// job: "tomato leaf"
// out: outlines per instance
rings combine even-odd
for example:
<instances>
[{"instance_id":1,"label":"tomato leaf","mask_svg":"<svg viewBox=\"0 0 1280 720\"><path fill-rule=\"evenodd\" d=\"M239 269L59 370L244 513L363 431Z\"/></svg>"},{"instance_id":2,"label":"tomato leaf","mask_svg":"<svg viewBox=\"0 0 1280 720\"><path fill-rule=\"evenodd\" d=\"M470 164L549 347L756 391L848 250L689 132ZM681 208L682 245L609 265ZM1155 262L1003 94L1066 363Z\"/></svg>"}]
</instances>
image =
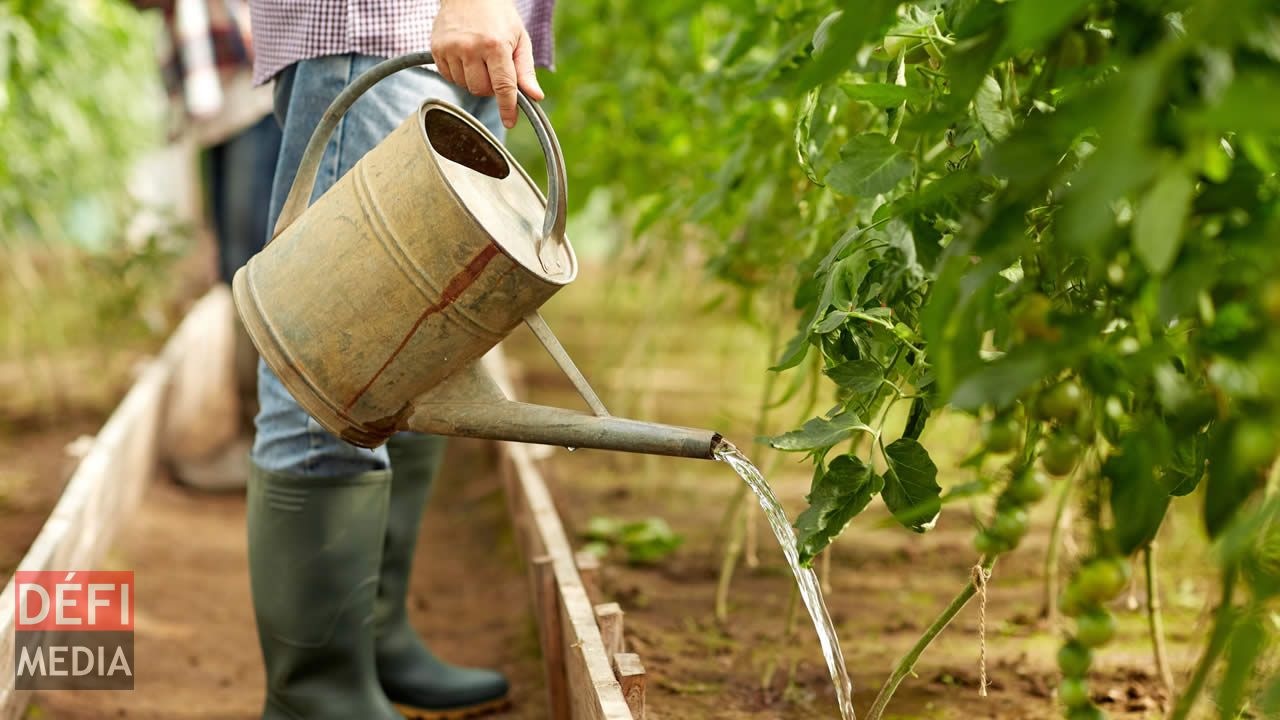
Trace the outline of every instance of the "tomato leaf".
<instances>
[{"instance_id":1,"label":"tomato leaf","mask_svg":"<svg viewBox=\"0 0 1280 720\"><path fill-rule=\"evenodd\" d=\"M867 133L852 138L841 150L841 158L831 169L825 177L826 184L839 193L855 197L869 197L891 190L912 172L912 164L908 157L883 134Z\"/></svg>"},{"instance_id":2,"label":"tomato leaf","mask_svg":"<svg viewBox=\"0 0 1280 720\"><path fill-rule=\"evenodd\" d=\"M1004 104L1003 95L1000 85L992 75L986 75L974 99L974 109L980 123L990 137L994 140L1002 140L1009 136L1014 124L1014 119L1012 113Z\"/></svg>"},{"instance_id":3,"label":"tomato leaf","mask_svg":"<svg viewBox=\"0 0 1280 720\"><path fill-rule=\"evenodd\" d=\"M909 438L900 438L886 447L884 451L888 466L884 476L885 484L882 496L885 503L898 521L905 527L918 532L924 532L932 528L941 510L941 487L936 483L937 469L926 449L916 440Z\"/></svg>"},{"instance_id":4,"label":"tomato leaf","mask_svg":"<svg viewBox=\"0 0 1280 720\"><path fill-rule=\"evenodd\" d=\"M846 454L835 458L821 475L816 476L807 499L810 505L795 521L801 562L807 565L844 530L848 523L868 505L872 497L884 487L884 480L855 456Z\"/></svg>"},{"instance_id":5,"label":"tomato leaf","mask_svg":"<svg viewBox=\"0 0 1280 720\"><path fill-rule=\"evenodd\" d=\"M834 101L837 90L829 85L811 90L803 102L797 120L794 136L797 154L802 169L810 180L819 185L821 174L817 168L823 156L826 145L833 132L838 108Z\"/></svg>"},{"instance_id":6,"label":"tomato leaf","mask_svg":"<svg viewBox=\"0 0 1280 720\"><path fill-rule=\"evenodd\" d=\"M1198 434L1189 439L1178 443L1173 452L1164 478L1164 484L1170 495L1177 497L1187 495L1194 491L1205 473L1207 443L1204 435Z\"/></svg>"},{"instance_id":7,"label":"tomato leaf","mask_svg":"<svg viewBox=\"0 0 1280 720\"><path fill-rule=\"evenodd\" d=\"M1239 421L1222 424L1214 428L1210 433L1208 468L1204 504L1204 522L1210 538L1216 538L1229 527L1238 510L1263 481L1258 468L1249 466L1238 457L1233 446L1235 436L1241 426Z\"/></svg>"},{"instance_id":8,"label":"tomato leaf","mask_svg":"<svg viewBox=\"0 0 1280 720\"><path fill-rule=\"evenodd\" d=\"M769 445L775 449L787 451L810 451L828 448L851 437L857 432L875 433L872 429L861 421L856 414L850 411L844 411L830 418L812 418L800 428L768 439Z\"/></svg>"},{"instance_id":9,"label":"tomato leaf","mask_svg":"<svg viewBox=\"0 0 1280 720\"><path fill-rule=\"evenodd\" d=\"M1220 717L1241 717L1241 707L1245 700L1249 681L1253 678L1255 667L1262 653L1270 647L1271 634L1269 626L1273 624L1260 613L1248 613L1237 619L1237 624L1231 634L1227 661L1219 688L1217 705L1221 711Z\"/></svg>"},{"instance_id":10,"label":"tomato leaf","mask_svg":"<svg viewBox=\"0 0 1280 720\"><path fill-rule=\"evenodd\" d=\"M1155 471L1159 441L1153 441L1153 433L1145 432L1141 435L1129 435L1122 440L1120 452L1111 455L1103 465L1102 472L1110 481L1110 502L1115 525L1111 533L1121 554L1127 555L1147 545L1155 536L1164 518L1171 500L1168 490L1157 480Z\"/></svg>"},{"instance_id":11,"label":"tomato leaf","mask_svg":"<svg viewBox=\"0 0 1280 720\"><path fill-rule=\"evenodd\" d=\"M1019 2L1011 4L1009 12L1009 32L1004 46L1013 52L1029 48L1039 48L1047 41L1058 34L1083 13L1090 0L1056 0L1052 2Z\"/></svg>"},{"instance_id":12,"label":"tomato leaf","mask_svg":"<svg viewBox=\"0 0 1280 720\"><path fill-rule=\"evenodd\" d=\"M959 381L950 399L951 404L962 410L975 411L988 404L998 408L1004 408L1014 401L1021 393L1047 375L1058 366L1059 361L1049 346L1038 344L1019 346L1010 352L981 366L975 371Z\"/></svg>"},{"instance_id":13,"label":"tomato leaf","mask_svg":"<svg viewBox=\"0 0 1280 720\"><path fill-rule=\"evenodd\" d=\"M1169 271L1181 245L1181 240L1194 189L1194 182L1186 171L1176 171L1160 176L1143 197L1139 205L1133 225L1133 246L1136 254L1154 275L1163 275Z\"/></svg>"},{"instance_id":14,"label":"tomato leaf","mask_svg":"<svg viewBox=\"0 0 1280 720\"><path fill-rule=\"evenodd\" d=\"M800 364L808 352L809 344L807 332L800 332L789 341L781 356L775 365L769 368L770 371L778 372L792 368Z\"/></svg>"},{"instance_id":15,"label":"tomato leaf","mask_svg":"<svg viewBox=\"0 0 1280 720\"><path fill-rule=\"evenodd\" d=\"M847 361L823 371L837 384L858 394L869 393L879 388L884 377L884 371L876 362L864 359Z\"/></svg>"},{"instance_id":16,"label":"tomato leaf","mask_svg":"<svg viewBox=\"0 0 1280 720\"><path fill-rule=\"evenodd\" d=\"M845 82L838 86L849 99L868 103L879 108L887 108L896 107L905 102L912 103L924 102L930 98L930 93L924 88L913 86L903 86L887 83L857 83Z\"/></svg>"},{"instance_id":17,"label":"tomato leaf","mask_svg":"<svg viewBox=\"0 0 1280 720\"><path fill-rule=\"evenodd\" d=\"M841 9L826 18L815 33L813 55L796 80L796 89L803 91L819 85L847 70L852 65L859 49L870 40L882 33L894 17L899 3L895 0L841 0Z\"/></svg>"}]
</instances>

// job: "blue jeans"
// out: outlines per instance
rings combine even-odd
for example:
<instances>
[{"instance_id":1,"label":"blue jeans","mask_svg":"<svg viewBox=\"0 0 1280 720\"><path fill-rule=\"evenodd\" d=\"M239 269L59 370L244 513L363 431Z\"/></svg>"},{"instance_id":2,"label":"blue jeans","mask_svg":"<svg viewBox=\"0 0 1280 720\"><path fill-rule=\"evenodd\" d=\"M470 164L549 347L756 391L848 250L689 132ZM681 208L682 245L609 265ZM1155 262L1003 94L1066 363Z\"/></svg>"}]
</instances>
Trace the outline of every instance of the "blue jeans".
<instances>
[{"instance_id":1,"label":"blue jeans","mask_svg":"<svg viewBox=\"0 0 1280 720\"><path fill-rule=\"evenodd\" d=\"M327 144L312 196L313 202L428 98L444 99L471 113L499 138L506 136L494 99L474 96L425 68L413 68L395 74L377 84L351 107ZM332 435L302 409L264 362L259 361L258 377L259 410L252 459L262 469L303 477L333 477L389 468L386 446L373 449L358 448ZM306 145L328 105L346 85L384 58L350 54L303 60L289 67L278 76L275 87L275 111L284 133L274 178L268 227L270 232L293 183Z\"/></svg>"}]
</instances>

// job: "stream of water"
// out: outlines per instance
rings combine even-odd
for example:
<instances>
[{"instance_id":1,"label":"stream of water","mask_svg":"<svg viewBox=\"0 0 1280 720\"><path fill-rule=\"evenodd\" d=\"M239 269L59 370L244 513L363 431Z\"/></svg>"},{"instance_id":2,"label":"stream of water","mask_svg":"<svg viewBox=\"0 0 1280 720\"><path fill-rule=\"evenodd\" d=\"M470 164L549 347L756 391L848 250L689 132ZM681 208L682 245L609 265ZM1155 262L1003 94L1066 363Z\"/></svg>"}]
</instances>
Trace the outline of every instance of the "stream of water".
<instances>
[{"instance_id":1,"label":"stream of water","mask_svg":"<svg viewBox=\"0 0 1280 720\"><path fill-rule=\"evenodd\" d=\"M847 671L837 635L824 601L816 573L812 569L801 567L795 536L790 522L768 483L759 470L732 444L722 441L714 451L716 459L729 464L753 491L765 513L795 577L802 598L816 629L823 653L834 684L842 718L846 720L856 720L852 699L852 684Z\"/></svg>"}]
</instances>

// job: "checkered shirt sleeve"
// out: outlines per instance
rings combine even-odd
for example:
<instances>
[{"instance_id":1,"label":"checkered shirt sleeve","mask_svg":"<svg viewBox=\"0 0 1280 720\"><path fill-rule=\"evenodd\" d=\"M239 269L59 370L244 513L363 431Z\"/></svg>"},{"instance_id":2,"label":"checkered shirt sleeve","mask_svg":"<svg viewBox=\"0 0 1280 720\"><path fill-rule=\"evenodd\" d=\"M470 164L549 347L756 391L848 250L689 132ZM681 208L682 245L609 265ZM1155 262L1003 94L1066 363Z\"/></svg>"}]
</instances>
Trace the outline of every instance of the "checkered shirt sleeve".
<instances>
[{"instance_id":1,"label":"checkered shirt sleeve","mask_svg":"<svg viewBox=\"0 0 1280 720\"><path fill-rule=\"evenodd\" d=\"M439 8L439 0L251 0L252 22L255 49L254 76L255 83L265 83L290 64L305 59L327 55L353 53L390 57L429 49L432 23ZM554 0L514 0L533 42L535 60L539 66L550 67L553 54L552 19Z\"/></svg>"}]
</instances>

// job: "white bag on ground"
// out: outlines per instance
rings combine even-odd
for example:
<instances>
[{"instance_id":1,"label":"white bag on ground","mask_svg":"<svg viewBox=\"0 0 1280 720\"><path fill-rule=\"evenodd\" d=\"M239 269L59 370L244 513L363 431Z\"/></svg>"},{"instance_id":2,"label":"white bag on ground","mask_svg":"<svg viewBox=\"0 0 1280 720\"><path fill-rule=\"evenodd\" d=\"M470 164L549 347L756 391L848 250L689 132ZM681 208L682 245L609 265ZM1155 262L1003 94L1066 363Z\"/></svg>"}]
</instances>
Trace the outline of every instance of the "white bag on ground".
<instances>
[{"instance_id":1,"label":"white bag on ground","mask_svg":"<svg viewBox=\"0 0 1280 720\"><path fill-rule=\"evenodd\" d=\"M194 305L178 331L183 334L180 354L175 360L162 440L165 455L171 460L179 462L210 460L238 438L241 421L240 397L236 374L236 326L238 322L230 289L226 284L218 284Z\"/></svg>"}]
</instances>

